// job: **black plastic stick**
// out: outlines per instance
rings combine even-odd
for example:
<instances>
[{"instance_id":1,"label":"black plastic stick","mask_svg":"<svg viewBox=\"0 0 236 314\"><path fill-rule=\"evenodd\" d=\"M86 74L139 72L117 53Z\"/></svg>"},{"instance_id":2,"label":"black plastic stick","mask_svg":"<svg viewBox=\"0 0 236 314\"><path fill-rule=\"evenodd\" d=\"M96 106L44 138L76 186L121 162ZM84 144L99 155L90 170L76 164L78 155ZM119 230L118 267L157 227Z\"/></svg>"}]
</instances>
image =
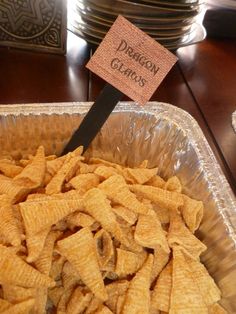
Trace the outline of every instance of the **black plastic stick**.
<instances>
[{"instance_id":1,"label":"black plastic stick","mask_svg":"<svg viewBox=\"0 0 236 314\"><path fill-rule=\"evenodd\" d=\"M62 155L74 150L81 145L84 147L84 152L86 151L90 144L106 121L118 102L121 100L124 94L120 91L111 85L107 83L90 109L82 121L78 129L74 133L64 149Z\"/></svg>"}]
</instances>

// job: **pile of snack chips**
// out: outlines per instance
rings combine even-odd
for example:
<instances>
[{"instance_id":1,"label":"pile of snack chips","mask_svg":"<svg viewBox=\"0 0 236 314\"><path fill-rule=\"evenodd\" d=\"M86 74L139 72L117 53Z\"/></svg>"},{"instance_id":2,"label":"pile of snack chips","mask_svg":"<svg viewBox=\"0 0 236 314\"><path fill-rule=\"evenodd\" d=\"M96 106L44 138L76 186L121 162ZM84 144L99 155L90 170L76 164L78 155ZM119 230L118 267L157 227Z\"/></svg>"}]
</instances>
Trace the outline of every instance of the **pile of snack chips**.
<instances>
[{"instance_id":1,"label":"pile of snack chips","mask_svg":"<svg viewBox=\"0 0 236 314\"><path fill-rule=\"evenodd\" d=\"M35 314L48 313L68 314L91 313L144 314L169 313L176 314L227 313L217 302L222 298L220 291L200 260L200 256L207 248L194 234L201 222L203 215L203 203L182 194L181 184L177 177L172 177L165 181L157 175L158 169L147 169L147 160L136 168L129 168L97 158L85 159L82 155L82 147L62 157L51 156L45 157L44 148L39 146L35 156L15 161L10 158L0 159L0 313L23 314L31 313Z\"/></svg>"}]
</instances>

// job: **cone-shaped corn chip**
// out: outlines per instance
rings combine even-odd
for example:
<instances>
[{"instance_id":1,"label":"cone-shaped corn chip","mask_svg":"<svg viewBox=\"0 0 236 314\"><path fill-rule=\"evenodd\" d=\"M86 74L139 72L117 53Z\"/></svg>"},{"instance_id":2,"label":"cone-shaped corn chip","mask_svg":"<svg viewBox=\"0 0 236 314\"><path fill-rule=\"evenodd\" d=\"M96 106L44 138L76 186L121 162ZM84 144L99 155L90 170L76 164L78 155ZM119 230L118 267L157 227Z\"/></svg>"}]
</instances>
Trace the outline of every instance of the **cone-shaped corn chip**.
<instances>
[{"instance_id":1,"label":"cone-shaped corn chip","mask_svg":"<svg viewBox=\"0 0 236 314\"><path fill-rule=\"evenodd\" d=\"M162 228L161 224L156 215L154 211L153 214L147 215L139 215L139 216L135 231L134 238L137 243L145 247L154 248L158 246L159 244L163 249L164 251L169 252L169 248L167 240L165 231Z\"/></svg>"},{"instance_id":2,"label":"cone-shaped corn chip","mask_svg":"<svg viewBox=\"0 0 236 314\"><path fill-rule=\"evenodd\" d=\"M116 219L115 215L112 211L112 209L107 199L105 194L100 190L96 188L93 188L86 193L83 200L86 211L97 221L99 222L104 229L112 234L116 239L122 243L126 244L128 243Z\"/></svg>"},{"instance_id":3,"label":"cone-shaped corn chip","mask_svg":"<svg viewBox=\"0 0 236 314\"><path fill-rule=\"evenodd\" d=\"M77 210L82 208L82 199L72 200L61 200L54 200L42 201L28 202L20 203L20 208L24 223L27 235L28 236L35 234L40 231L55 224L66 216Z\"/></svg>"},{"instance_id":4,"label":"cone-shaped corn chip","mask_svg":"<svg viewBox=\"0 0 236 314\"><path fill-rule=\"evenodd\" d=\"M0 298L0 313L1 313L5 310L11 307L13 305L11 303L6 300Z\"/></svg>"},{"instance_id":5,"label":"cone-shaped corn chip","mask_svg":"<svg viewBox=\"0 0 236 314\"><path fill-rule=\"evenodd\" d=\"M168 234L168 240L169 246L173 248L174 245L179 245L182 250L187 254L193 258L198 260L199 256L203 252L207 249L205 245L190 232L190 231L185 225L181 217L177 212L171 211L170 214L171 215L170 220L170 224Z\"/></svg>"},{"instance_id":6,"label":"cone-shaped corn chip","mask_svg":"<svg viewBox=\"0 0 236 314\"><path fill-rule=\"evenodd\" d=\"M50 230L50 227L47 228L33 235L26 238L26 242L28 251L28 256L26 260L29 263L36 261L40 254L44 246L46 238Z\"/></svg>"},{"instance_id":7,"label":"cone-shaped corn chip","mask_svg":"<svg viewBox=\"0 0 236 314\"><path fill-rule=\"evenodd\" d=\"M109 198L114 202L126 207L132 211L136 213L147 214L148 212L148 208L140 202L139 202L134 194L130 192L130 191L123 177L119 175L115 175L110 177L109 178L99 185L99 187L107 196Z\"/></svg>"},{"instance_id":8,"label":"cone-shaped corn chip","mask_svg":"<svg viewBox=\"0 0 236 314\"><path fill-rule=\"evenodd\" d=\"M217 303L216 304L209 306L208 309L209 312L207 313L212 314L227 314L228 312L222 307Z\"/></svg>"},{"instance_id":9,"label":"cone-shaped corn chip","mask_svg":"<svg viewBox=\"0 0 236 314\"><path fill-rule=\"evenodd\" d=\"M143 184L147 182L157 174L158 168L149 169L145 168L134 168L136 169L129 168L125 168L122 173L127 182L130 182L134 184Z\"/></svg>"},{"instance_id":10,"label":"cone-shaped corn chip","mask_svg":"<svg viewBox=\"0 0 236 314\"><path fill-rule=\"evenodd\" d=\"M107 295L101 274L99 268L95 244L92 233L86 228L84 228L79 231L71 236L62 240L57 243L59 250L75 268L79 275L82 280L95 295L102 300L107 300Z\"/></svg>"},{"instance_id":11,"label":"cone-shaped corn chip","mask_svg":"<svg viewBox=\"0 0 236 314\"><path fill-rule=\"evenodd\" d=\"M59 280L59 278L60 278L63 266L66 260L64 256L58 255L53 259L51 268L50 273L50 277L54 279L55 280Z\"/></svg>"},{"instance_id":12,"label":"cone-shaped corn chip","mask_svg":"<svg viewBox=\"0 0 236 314\"><path fill-rule=\"evenodd\" d=\"M64 182L68 181L72 178L76 171L78 167L81 158L80 156L76 157L72 157L68 156L68 157L65 161L62 166L59 170L53 177L49 183L46 187L46 194L50 195L53 194L60 193Z\"/></svg>"},{"instance_id":13,"label":"cone-shaped corn chip","mask_svg":"<svg viewBox=\"0 0 236 314\"><path fill-rule=\"evenodd\" d=\"M165 208L166 207L161 207L155 204L153 204L153 209L155 212L159 220L162 224L168 224L170 220L169 209Z\"/></svg>"},{"instance_id":14,"label":"cone-shaped corn chip","mask_svg":"<svg viewBox=\"0 0 236 314\"><path fill-rule=\"evenodd\" d=\"M94 313L97 314L113 314L113 313L107 306L103 305Z\"/></svg>"},{"instance_id":15,"label":"cone-shaped corn chip","mask_svg":"<svg viewBox=\"0 0 236 314\"><path fill-rule=\"evenodd\" d=\"M21 236L20 231L17 225L17 222L14 216L13 210L11 205L9 197L6 195L0 195L0 218L1 216L0 225L0 236L2 236L5 241L3 242L10 244L14 246L19 246L21 243Z\"/></svg>"},{"instance_id":16,"label":"cone-shaped corn chip","mask_svg":"<svg viewBox=\"0 0 236 314\"><path fill-rule=\"evenodd\" d=\"M21 172L21 173L16 176L13 180L19 184L23 186L27 187L31 189L39 187L43 182L46 170L46 162L45 157L44 150L43 146L40 146L37 151L35 156L30 164L25 167Z\"/></svg>"},{"instance_id":17,"label":"cone-shaped corn chip","mask_svg":"<svg viewBox=\"0 0 236 314\"><path fill-rule=\"evenodd\" d=\"M154 312L160 310L165 312L169 312L172 283L172 261L170 261L162 271L159 276L155 285L151 298L151 311Z\"/></svg>"},{"instance_id":18,"label":"cone-shaped corn chip","mask_svg":"<svg viewBox=\"0 0 236 314\"><path fill-rule=\"evenodd\" d=\"M165 182L160 176L156 175L157 176L152 177L149 181L144 184L148 185L153 186L153 187L164 188Z\"/></svg>"},{"instance_id":19,"label":"cone-shaped corn chip","mask_svg":"<svg viewBox=\"0 0 236 314\"><path fill-rule=\"evenodd\" d=\"M63 267L61 276L63 285L66 290L72 288L76 287L78 285L83 285L83 283L80 278L77 271L76 270L68 261L66 261Z\"/></svg>"},{"instance_id":20,"label":"cone-shaped corn chip","mask_svg":"<svg viewBox=\"0 0 236 314\"><path fill-rule=\"evenodd\" d=\"M4 285L4 284L8 284L17 285L25 287L33 287L48 286L46 287L54 286L54 281L50 278L42 274L31 266L24 262L21 258L14 254L6 247L0 246L0 283Z\"/></svg>"},{"instance_id":21,"label":"cone-shaped corn chip","mask_svg":"<svg viewBox=\"0 0 236 314\"><path fill-rule=\"evenodd\" d=\"M113 212L119 217L120 217L124 220L131 225L132 225L136 222L137 218L137 214L127 208L123 206L116 205L112 207Z\"/></svg>"},{"instance_id":22,"label":"cone-shaped corn chip","mask_svg":"<svg viewBox=\"0 0 236 314\"><path fill-rule=\"evenodd\" d=\"M52 231L47 235L46 240L44 246L38 258L35 262L36 269L40 271L42 273L46 275L49 275L51 269L52 261L53 250L55 242L60 235L61 235L61 232L59 231Z\"/></svg>"},{"instance_id":23,"label":"cone-shaped corn chip","mask_svg":"<svg viewBox=\"0 0 236 314\"><path fill-rule=\"evenodd\" d=\"M23 169L22 167L15 165L15 164L5 160L0 160L0 172L4 175L8 177L12 178L19 174Z\"/></svg>"},{"instance_id":24,"label":"cone-shaped corn chip","mask_svg":"<svg viewBox=\"0 0 236 314\"><path fill-rule=\"evenodd\" d=\"M5 310L0 313L2 314L28 314L33 307L35 302L35 299L31 299L33 298L26 300L20 303L12 305L12 306Z\"/></svg>"},{"instance_id":25,"label":"cone-shaped corn chip","mask_svg":"<svg viewBox=\"0 0 236 314\"><path fill-rule=\"evenodd\" d=\"M151 278L151 282L153 282L157 277L166 265L168 263L170 255L170 251L169 253L163 250L164 249L160 246L158 246L158 247L154 249L154 258L152 274Z\"/></svg>"},{"instance_id":26,"label":"cone-shaped corn chip","mask_svg":"<svg viewBox=\"0 0 236 314\"><path fill-rule=\"evenodd\" d=\"M130 274L134 274L139 268L141 266L140 263L140 257L138 254L132 253L132 252L116 248L117 255L117 259L115 271L118 275L120 277L125 277Z\"/></svg>"},{"instance_id":27,"label":"cone-shaped corn chip","mask_svg":"<svg viewBox=\"0 0 236 314\"><path fill-rule=\"evenodd\" d=\"M66 220L68 224L73 226L88 227L92 226L95 222L95 219L89 215L81 212L77 212L70 214L66 219Z\"/></svg>"},{"instance_id":28,"label":"cone-shaped corn chip","mask_svg":"<svg viewBox=\"0 0 236 314\"><path fill-rule=\"evenodd\" d=\"M32 311L35 314L44 314L46 310L47 300L47 288L43 287L42 288L38 288L36 291L35 302Z\"/></svg>"},{"instance_id":29,"label":"cone-shaped corn chip","mask_svg":"<svg viewBox=\"0 0 236 314\"><path fill-rule=\"evenodd\" d=\"M115 313L116 312L118 297L122 295L126 296L125 295L129 285L129 282L126 280L119 280L121 281L116 281L106 286L107 291L108 295L108 299L105 303L110 310Z\"/></svg>"},{"instance_id":30,"label":"cone-shaped corn chip","mask_svg":"<svg viewBox=\"0 0 236 314\"><path fill-rule=\"evenodd\" d=\"M196 283L194 281L190 270L186 262L183 254L179 247L173 247L173 260L172 283L170 309L169 314L188 314L190 313L195 314L207 314L208 310Z\"/></svg>"},{"instance_id":31,"label":"cone-shaped corn chip","mask_svg":"<svg viewBox=\"0 0 236 314\"><path fill-rule=\"evenodd\" d=\"M62 294L57 306L57 314L66 314L66 307L70 299L73 292L74 288L69 288L71 289L65 289L63 294Z\"/></svg>"},{"instance_id":32,"label":"cone-shaped corn chip","mask_svg":"<svg viewBox=\"0 0 236 314\"><path fill-rule=\"evenodd\" d=\"M89 164L100 164L105 166L112 167L118 170L122 170L123 167L121 165L111 162L105 160L100 158L93 157L89 159Z\"/></svg>"},{"instance_id":33,"label":"cone-shaped corn chip","mask_svg":"<svg viewBox=\"0 0 236 314\"><path fill-rule=\"evenodd\" d=\"M107 166L100 166L96 168L94 172L96 174L104 180L104 179L108 179L110 176L115 175L120 173L116 168Z\"/></svg>"},{"instance_id":34,"label":"cone-shaped corn chip","mask_svg":"<svg viewBox=\"0 0 236 314\"><path fill-rule=\"evenodd\" d=\"M30 191L30 189L20 185L12 179L7 177L3 175L0 175L0 194L4 194L8 195L10 199L13 204L22 200L23 200Z\"/></svg>"},{"instance_id":35,"label":"cone-shaped corn chip","mask_svg":"<svg viewBox=\"0 0 236 314\"><path fill-rule=\"evenodd\" d=\"M11 303L13 303L13 304L21 302L30 298L35 298L36 293L36 289L34 288L24 288L19 286L9 285L3 285L3 287L4 299L5 299Z\"/></svg>"},{"instance_id":36,"label":"cone-shaped corn chip","mask_svg":"<svg viewBox=\"0 0 236 314\"><path fill-rule=\"evenodd\" d=\"M149 290L150 286L151 274L153 263L153 255L150 254L141 269L136 273L135 277L131 280L125 299L125 301L122 313L125 314L132 314L136 313L149 314L150 306L150 292Z\"/></svg>"},{"instance_id":37,"label":"cone-shaped corn chip","mask_svg":"<svg viewBox=\"0 0 236 314\"><path fill-rule=\"evenodd\" d=\"M221 296L221 293L219 289L216 285L213 279L209 274L207 270L201 262L194 260L188 256L184 254L185 260L191 272L192 277L200 292L206 305L211 305L215 303L220 300Z\"/></svg>"},{"instance_id":38,"label":"cone-shaped corn chip","mask_svg":"<svg viewBox=\"0 0 236 314\"><path fill-rule=\"evenodd\" d=\"M122 249L127 249L132 252L137 253L139 253L143 251L143 247L137 243L136 242L134 239L134 230L132 228L121 225L120 224L123 233L125 236L128 242L128 245L124 244L126 245L121 244L120 247Z\"/></svg>"},{"instance_id":39,"label":"cone-shaped corn chip","mask_svg":"<svg viewBox=\"0 0 236 314\"><path fill-rule=\"evenodd\" d=\"M58 304L61 297L65 291L64 287L60 286L56 287L53 288L48 290L48 296L49 298L52 302L55 307L57 307Z\"/></svg>"},{"instance_id":40,"label":"cone-shaped corn chip","mask_svg":"<svg viewBox=\"0 0 236 314\"><path fill-rule=\"evenodd\" d=\"M154 203L155 203L161 207L166 207L164 208L175 210L179 207L183 205L183 195L175 192L172 192L155 187L140 185L130 185L129 187L132 192L145 198L149 199Z\"/></svg>"},{"instance_id":41,"label":"cone-shaped corn chip","mask_svg":"<svg viewBox=\"0 0 236 314\"><path fill-rule=\"evenodd\" d=\"M94 295L90 303L85 312L85 314L94 314L99 308L102 304L102 302L98 297L97 299Z\"/></svg>"},{"instance_id":42,"label":"cone-shaped corn chip","mask_svg":"<svg viewBox=\"0 0 236 314\"><path fill-rule=\"evenodd\" d=\"M82 194L83 194L90 189L97 186L100 183L99 178L96 174L90 173L86 174L81 174L73 178L69 181L69 185L71 186L75 189Z\"/></svg>"},{"instance_id":43,"label":"cone-shaped corn chip","mask_svg":"<svg viewBox=\"0 0 236 314\"><path fill-rule=\"evenodd\" d=\"M190 230L190 231L194 233L199 227L202 219L203 217L203 209L204 211L203 203L200 201L195 200L190 198L186 196L184 196L184 204L181 209L181 212L183 217L186 224Z\"/></svg>"},{"instance_id":44,"label":"cone-shaped corn chip","mask_svg":"<svg viewBox=\"0 0 236 314\"><path fill-rule=\"evenodd\" d=\"M92 293L84 293L81 288L82 287L77 287L73 292L67 306L66 313L69 314L79 314L84 312L84 311L88 306L92 298Z\"/></svg>"},{"instance_id":45,"label":"cone-shaped corn chip","mask_svg":"<svg viewBox=\"0 0 236 314\"><path fill-rule=\"evenodd\" d=\"M169 191L171 191L181 193L182 191L182 186L180 180L179 181L178 177L174 176L170 178L169 178L165 184L163 188Z\"/></svg>"},{"instance_id":46,"label":"cone-shaped corn chip","mask_svg":"<svg viewBox=\"0 0 236 314\"><path fill-rule=\"evenodd\" d=\"M52 176L54 176L59 170L63 165L67 157L66 156L65 154L64 156L62 156L53 160L50 160L46 162L46 168L48 173Z\"/></svg>"},{"instance_id":47,"label":"cone-shaped corn chip","mask_svg":"<svg viewBox=\"0 0 236 314\"><path fill-rule=\"evenodd\" d=\"M99 264L102 269L114 255L114 251L112 239L109 233L103 229L101 229L95 234L94 239L96 243L96 245L98 257Z\"/></svg>"},{"instance_id":48,"label":"cone-shaped corn chip","mask_svg":"<svg viewBox=\"0 0 236 314\"><path fill-rule=\"evenodd\" d=\"M123 309L126 297L125 295L122 295L118 296L118 297L116 309L116 313L115 311L116 314L121 314Z\"/></svg>"},{"instance_id":49,"label":"cone-shaped corn chip","mask_svg":"<svg viewBox=\"0 0 236 314\"><path fill-rule=\"evenodd\" d=\"M83 174L94 173L94 171L101 165L97 164L93 164L89 165L85 163L81 162L79 163L79 167L76 173L76 175Z\"/></svg>"}]
</instances>

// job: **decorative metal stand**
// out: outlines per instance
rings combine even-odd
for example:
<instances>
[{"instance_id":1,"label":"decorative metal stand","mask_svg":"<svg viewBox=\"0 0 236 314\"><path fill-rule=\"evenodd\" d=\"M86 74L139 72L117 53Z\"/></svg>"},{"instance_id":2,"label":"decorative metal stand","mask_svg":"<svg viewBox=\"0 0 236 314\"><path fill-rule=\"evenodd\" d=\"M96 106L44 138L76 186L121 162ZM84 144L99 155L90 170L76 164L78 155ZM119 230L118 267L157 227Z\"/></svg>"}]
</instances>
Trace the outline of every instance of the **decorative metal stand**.
<instances>
[{"instance_id":1,"label":"decorative metal stand","mask_svg":"<svg viewBox=\"0 0 236 314\"><path fill-rule=\"evenodd\" d=\"M19 48L42 51L52 53L65 53L66 49L66 25L67 17L66 0L0 0L0 45Z\"/></svg>"}]
</instances>

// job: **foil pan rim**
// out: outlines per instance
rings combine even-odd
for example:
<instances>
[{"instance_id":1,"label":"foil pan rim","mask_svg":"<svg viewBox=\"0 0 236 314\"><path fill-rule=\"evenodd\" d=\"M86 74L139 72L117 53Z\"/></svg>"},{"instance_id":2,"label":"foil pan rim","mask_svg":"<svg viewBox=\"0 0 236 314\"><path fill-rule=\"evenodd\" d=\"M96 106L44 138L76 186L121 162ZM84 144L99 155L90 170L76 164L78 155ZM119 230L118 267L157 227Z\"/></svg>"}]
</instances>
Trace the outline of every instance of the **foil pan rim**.
<instances>
[{"instance_id":1,"label":"foil pan rim","mask_svg":"<svg viewBox=\"0 0 236 314\"><path fill-rule=\"evenodd\" d=\"M236 198L227 181L220 166L201 129L196 120L187 112L179 108L167 103L152 101L154 102L149 102L143 107L140 106L133 102L129 102L120 102L115 108L114 112L133 112L151 114L156 118L162 118L178 124L186 133L197 154L201 166L205 174L213 196L216 201L216 204L218 211L222 217L228 230L228 234L233 241L234 245L234 249L236 249ZM89 110L93 103L94 102L61 102L59 103L39 103L4 105L0 105L0 116L6 116L13 115L17 116L22 115L40 115L44 114L48 115L57 114L61 115L66 114L84 114Z\"/></svg>"}]
</instances>

